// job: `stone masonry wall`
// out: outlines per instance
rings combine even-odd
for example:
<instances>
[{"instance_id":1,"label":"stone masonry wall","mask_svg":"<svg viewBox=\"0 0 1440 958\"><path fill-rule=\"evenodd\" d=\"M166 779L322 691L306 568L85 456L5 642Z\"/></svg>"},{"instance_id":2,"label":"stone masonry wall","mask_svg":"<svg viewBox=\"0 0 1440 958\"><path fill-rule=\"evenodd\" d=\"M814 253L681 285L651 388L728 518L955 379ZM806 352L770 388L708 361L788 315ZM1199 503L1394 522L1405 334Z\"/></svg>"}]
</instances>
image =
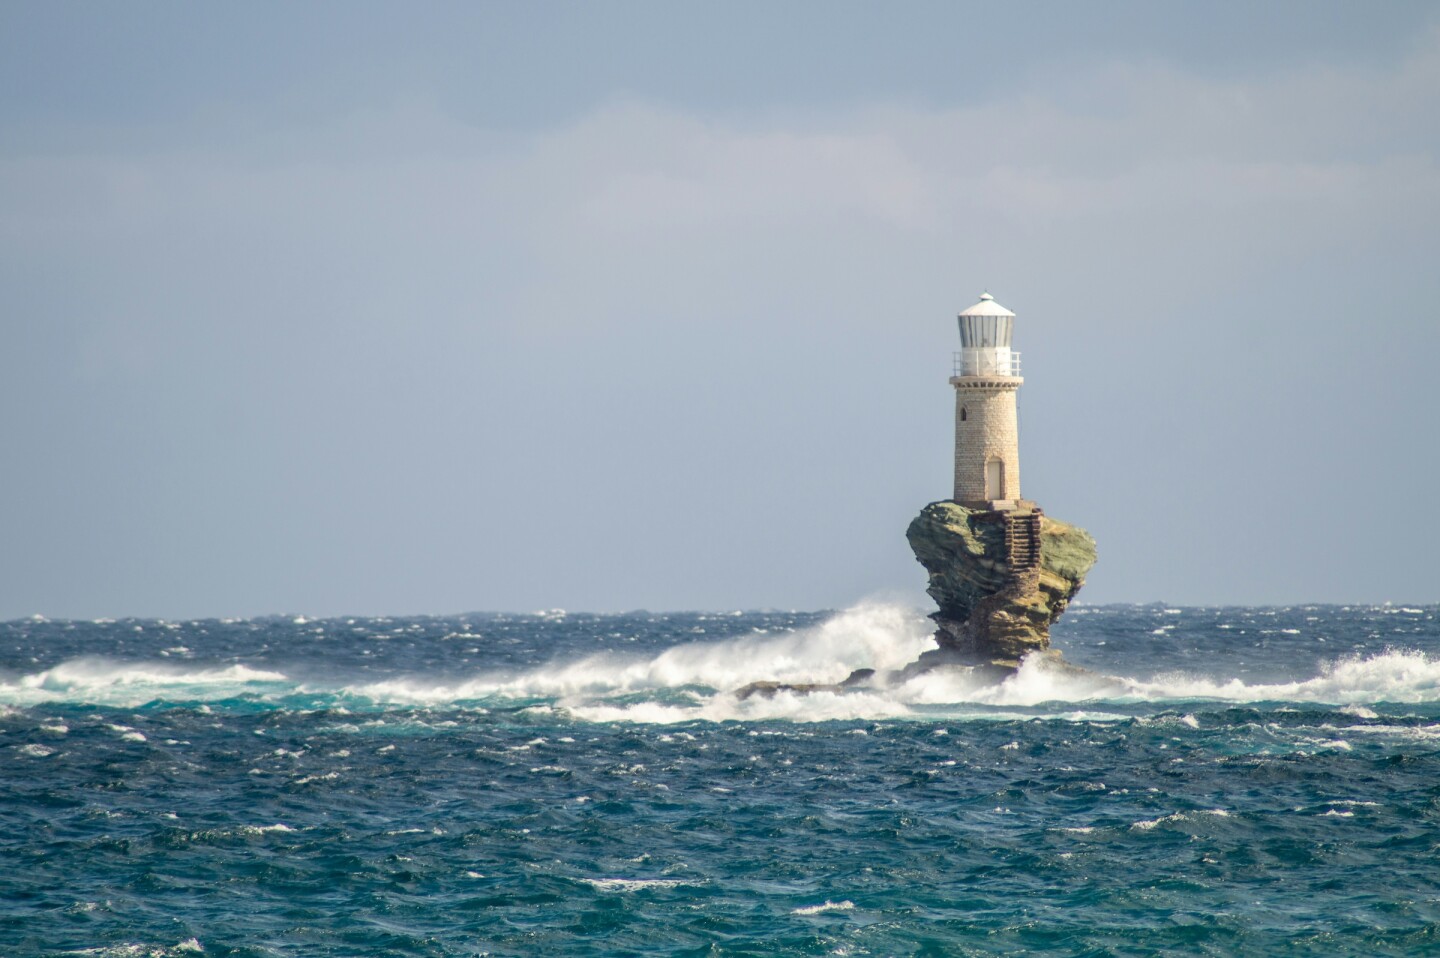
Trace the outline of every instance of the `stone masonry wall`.
<instances>
[{"instance_id":1,"label":"stone masonry wall","mask_svg":"<svg viewBox=\"0 0 1440 958\"><path fill-rule=\"evenodd\" d=\"M956 424L954 500L958 502L977 502L989 499L1017 499L1021 498L1018 448L1017 395L1018 383L997 383L991 379L983 385L967 383L964 378L951 380L956 389ZM1004 463L1003 496L986 496L986 461L997 457Z\"/></svg>"}]
</instances>

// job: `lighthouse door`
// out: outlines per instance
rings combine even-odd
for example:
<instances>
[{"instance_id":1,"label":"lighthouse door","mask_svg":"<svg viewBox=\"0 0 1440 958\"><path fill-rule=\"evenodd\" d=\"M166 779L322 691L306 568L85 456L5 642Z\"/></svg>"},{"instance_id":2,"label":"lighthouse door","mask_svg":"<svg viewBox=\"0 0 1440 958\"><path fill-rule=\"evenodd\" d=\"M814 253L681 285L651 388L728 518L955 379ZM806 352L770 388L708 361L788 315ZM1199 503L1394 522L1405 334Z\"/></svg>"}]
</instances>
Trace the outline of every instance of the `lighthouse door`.
<instances>
[{"instance_id":1,"label":"lighthouse door","mask_svg":"<svg viewBox=\"0 0 1440 958\"><path fill-rule=\"evenodd\" d=\"M993 500L1004 499L1003 477L1004 467L1003 461L997 459L987 460L985 481L986 491L986 499Z\"/></svg>"}]
</instances>

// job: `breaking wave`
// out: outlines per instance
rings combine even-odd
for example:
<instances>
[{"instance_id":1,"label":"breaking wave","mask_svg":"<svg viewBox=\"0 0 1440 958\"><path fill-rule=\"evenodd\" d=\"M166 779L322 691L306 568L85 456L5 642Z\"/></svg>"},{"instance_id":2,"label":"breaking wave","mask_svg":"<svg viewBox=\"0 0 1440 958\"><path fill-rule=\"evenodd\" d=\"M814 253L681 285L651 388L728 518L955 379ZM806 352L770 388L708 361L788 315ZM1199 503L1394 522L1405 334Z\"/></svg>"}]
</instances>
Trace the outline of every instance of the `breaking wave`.
<instances>
[{"instance_id":1,"label":"breaking wave","mask_svg":"<svg viewBox=\"0 0 1440 958\"><path fill-rule=\"evenodd\" d=\"M1220 700L1237 702L1286 701L1360 706L1380 702L1413 704L1440 700L1440 660L1418 651L1392 649L1370 656L1349 656L1323 663L1319 675L1300 681L1251 685L1237 679L1221 680L1175 674L1159 677L1151 682L1129 682L1135 693L1147 698Z\"/></svg>"},{"instance_id":2,"label":"breaking wave","mask_svg":"<svg viewBox=\"0 0 1440 958\"><path fill-rule=\"evenodd\" d=\"M279 672L256 669L242 664L199 668L160 662L128 662L88 656L69 660L37 673L12 677L0 677L0 701L10 705L28 706L49 702L62 702L131 707L157 700L202 701L227 698L242 694L280 688L288 683L287 677Z\"/></svg>"},{"instance_id":3,"label":"breaking wave","mask_svg":"<svg viewBox=\"0 0 1440 958\"><path fill-rule=\"evenodd\" d=\"M1141 678L1058 668L1043 658L1029 660L1012 676L997 684L965 670L937 671L869 688L803 693L783 690L742 699L731 693L752 682L835 684L858 668L897 671L934 645L928 620L915 609L879 603L861 605L804 628L674 645L654 654L603 653L511 672L478 672L459 678L416 673L378 679L358 670L347 678L318 681L305 675L306 662L284 671L236 663L211 665L82 657L30 674L0 675L0 710L58 703L135 707L152 702L216 703L235 698L282 708L303 699L305 706L392 709L476 708L495 705L595 722L668 723L739 720L991 719L1026 715L1088 721L1129 718L1137 705L1170 707L1181 702L1310 703L1344 707L1349 715L1365 716L1369 706L1384 703L1414 704L1440 701L1440 657L1402 648L1326 660L1310 677L1268 682L1177 672Z\"/></svg>"},{"instance_id":4,"label":"breaking wave","mask_svg":"<svg viewBox=\"0 0 1440 958\"><path fill-rule=\"evenodd\" d=\"M899 669L933 646L928 621L916 611L898 606L876 604L849 609L813 627L776 635L752 635L727 640L678 644L650 658L608 653L510 675L482 675L457 683L434 683L431 679L409 678L368 683L350 689L356 694L394 704L437 704L502 696L514 698L570 697L667 689L733 690L752 682L766 680L788 683L839 683L858 668Z\"/></svg>"},{"instance_id":5,"label":"breaking wave","mask_svg":"<svg viewBox=\"0 0 1440 958\"><path fill-rule=\"evenodd\" d=\"M943 670L920 675L900 684L872 690L804 693L781 691L769 698L755 697L742 701L731 695L713 695L685 705L651 701L628 703L561 701L557 704L578 718L594 721L661 722L787 719L801 721L914 718L977 719L1019 717L1018 709L1049 708L1043 717L1084 721L1120 720L1130 717L1127 712L1107 711L1103 708L1142 705L1172 706L1198 702L1235 704L1294 703L1353 707L1386 703L1411 704L1440 701L1440 661L1420 652L1391 650L1366 657L1349 657L1323 664L1319 676L1291 682L1249 684L1237 678L1217 679L1176 673L1145 680L1058 669L1041 659L1028 659L1014 675L997 684L964 670ZM1189 716L1179 722L1193 729L1198 723Z\"/></svg>"}]
</instances>

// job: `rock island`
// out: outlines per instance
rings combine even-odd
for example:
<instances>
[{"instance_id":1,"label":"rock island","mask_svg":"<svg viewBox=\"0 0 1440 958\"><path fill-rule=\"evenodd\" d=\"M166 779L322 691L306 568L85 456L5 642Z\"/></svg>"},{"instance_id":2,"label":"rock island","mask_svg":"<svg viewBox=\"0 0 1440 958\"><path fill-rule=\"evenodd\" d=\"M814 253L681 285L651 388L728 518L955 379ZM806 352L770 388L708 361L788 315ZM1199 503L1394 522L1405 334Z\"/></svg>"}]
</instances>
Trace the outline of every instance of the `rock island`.
<instances>
[{"instance_id":1,"label":"rock island","mask_svg":"<svg viewBox=\"0 0 1440 958\"><path fill-rule=\"evenodd\" d=\"M937 602L935 638L938 646L899 672L879 676L870 669L859 669L839 685L792 685L757 681L737 692L743 697L780 691L836 691L892 682L938 667L961 667L986 673L999 680L1014 673L1026 657L1042 655L1052 667L1071 669L1050 646L1049 630L1075 596L1096 559L1095 541L1085 529L1048 517L1037 503L1021 498L1016 394L1021 385L1020 354L1012 349L1014 314L985 293L979 302L958 314L961 350L954 354L951 384L955 391L954 485L952 499L927 504L906 530L909 544L929 576L927 592Z\"/></svg>"},{"instance_id":2,"label":"rock island","mask_svg":"<svg viewBox=\"0 0 1440 958\"><path fill-rule=\"evenodd\" d=\"M921 664L953 663L1008 672L1016 669L1026 655L1049 652L1049 630L1079 590L1096 558L1095 541L1085 530L1045 515L1039 504L1021 498L1016 394L1021 385L1020 354L1012 349L1014 314L985 293L979 302L958 314L961 350L955 354L951 384L956 392L953 499L927 504L906 532L913 553L929 574L928 594L937 602L937 650L922 657Z\"/></svg>"}]
</instances>

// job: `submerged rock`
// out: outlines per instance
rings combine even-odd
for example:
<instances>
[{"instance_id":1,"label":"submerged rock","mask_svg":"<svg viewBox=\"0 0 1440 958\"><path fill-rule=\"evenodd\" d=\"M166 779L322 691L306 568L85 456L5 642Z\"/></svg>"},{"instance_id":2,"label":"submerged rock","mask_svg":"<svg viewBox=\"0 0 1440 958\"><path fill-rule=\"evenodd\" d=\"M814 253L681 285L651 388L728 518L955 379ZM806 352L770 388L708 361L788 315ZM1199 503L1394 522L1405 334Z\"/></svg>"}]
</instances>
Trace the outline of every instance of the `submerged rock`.
<instances>
[{"instance_id":1,"label":"submerged rock","mask_svg":"<svg viewBox=\"0 0 1440 958\"><path fill-rule=\"evenodd\" d=\"M1038 517L1038 561L1013 561L1004 513L966 508L950 500L928 504L908 527L907 538L917 558L930 575L927 591L940 608L932 616L938 627L935 635L939 648L914 664L926 668L950 664L982 667L1005 675L1017 668L1024 655L1049 650L1049 630L1084 583L1084 578L1096 560L1095 540L1083 529L1039 514L1038 510L1020 515Z\"/></svg>"},{"instance_id":2,"label":"submerged rock","mask_svg":"<svg viewBox=\"0 0 1440 958\"><path fill-rule=\"evenodd\" d=\"M861 687L867 684L875 674L875 670L867 668L854 670L842 683L802 683L794 684L771 681L756 681L736 690L734 694L742 700L758 695L762 698L773 698L778 692L788 692L804 694L816 692L841 692Z\"/></svg>"}]
</instances>

